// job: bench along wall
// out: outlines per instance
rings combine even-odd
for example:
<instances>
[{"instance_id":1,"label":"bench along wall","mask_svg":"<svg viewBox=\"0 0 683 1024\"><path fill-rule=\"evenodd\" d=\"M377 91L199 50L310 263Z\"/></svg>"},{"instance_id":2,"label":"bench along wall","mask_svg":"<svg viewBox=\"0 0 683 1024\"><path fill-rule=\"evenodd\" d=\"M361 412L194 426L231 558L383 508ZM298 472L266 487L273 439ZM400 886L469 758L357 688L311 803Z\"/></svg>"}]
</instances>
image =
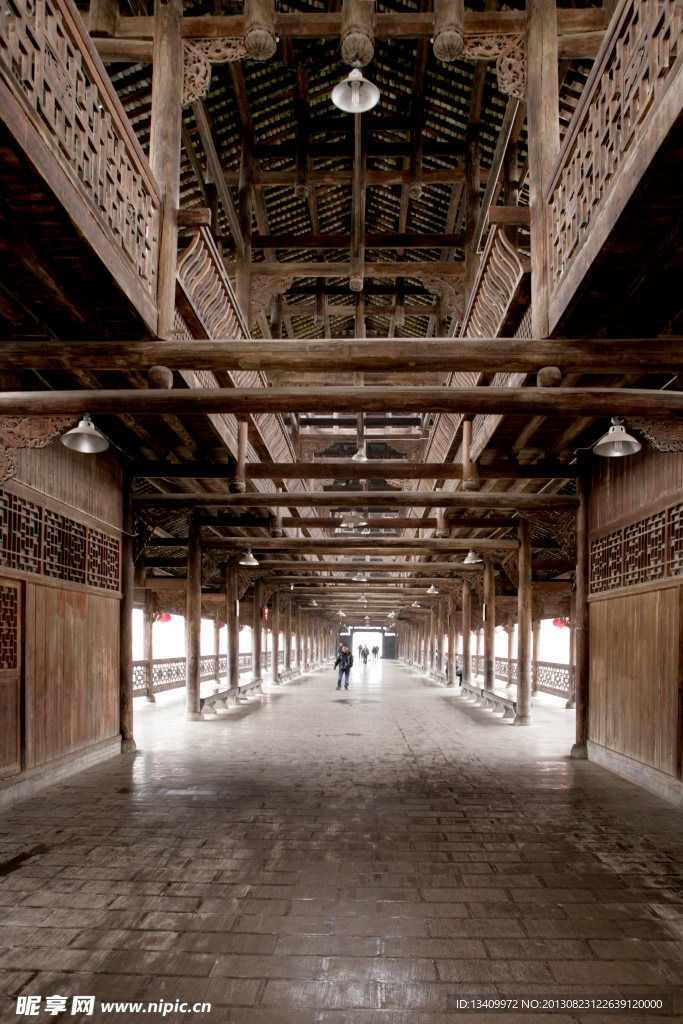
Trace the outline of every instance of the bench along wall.
<instances>
[{"instance_id":1,"label":"bench along wall","mask_svg":"<svg viewBox=\"0 0 683 1024\"><path fill-rule=\"evenodd\" d=\"M683 677L683 452L658 452L645 445L639 454L625 459L596 459L591 480L590 517L590 669L589 758L683 806L683 784L681 780L681 748L682 740L681 681Z\"/></svg>"},{"instance_id":2,"label":"bench along wall","mask_svg":"<svg viewBox=\"0 0 683 1024\"><path fill-rule=\"evenodd\" d=\"M119 719L119 640L120 560L122 513L120 468L114 456L90 456L71 452L57 441L45 449L20 449L17 477L0 485L0 804L7 803L120 750Z\"/></svg>"}]
</instances>

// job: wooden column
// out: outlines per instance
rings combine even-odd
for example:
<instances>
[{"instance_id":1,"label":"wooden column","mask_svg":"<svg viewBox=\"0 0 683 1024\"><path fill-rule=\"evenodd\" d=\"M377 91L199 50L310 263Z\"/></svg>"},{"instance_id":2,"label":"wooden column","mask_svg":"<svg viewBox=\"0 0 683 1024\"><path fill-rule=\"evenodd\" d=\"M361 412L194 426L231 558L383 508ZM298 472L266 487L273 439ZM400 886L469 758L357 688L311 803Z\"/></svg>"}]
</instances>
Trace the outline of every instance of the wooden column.
<instances>
[{"instance_id":1,"label":"wooden column","mask_svg":"<svg viewBox=\"0 0 683 1024\"><path fill-rule=\"evenodd\" d=\"M476 655L475 676L479 676L479 670L481 654L482 629L477 628L475 632L476 638Z\"/></svg>"},{"instance_id":2,"label":"wooden column","mask_svg":"<svg viewBox=\"0 0 683 1024\"><path fill-rule=\"evenodd\" d=\"M239 578L238 563L239 555L228 559L226 574L226 617L227 639L227 685L229 689L239 686L239 633L240 629L239 618Z\"/></svg>"},{"instance_id":3,"label":"wooden column","mask_svg":"<svg viewBox=\"0 0 683 1024\"><path fill-rule=\"evenodd\" d=\"M477 273L479 261L473 241L480 210L480 128L479 123L471 123L466 127L465 146L465 207L466 211L465 224L465 307L469 300Z\"/></svg>"},{"instance_id":4,"label":"wooden column","mask_svg":"<svg viewBox=\"0 0 683 1024\"><path fill-rule=\"evenodd\" d=\"M302 672L304 668L303 655L303 647L302 614L301 606L298 606L296 610L296 667Z\"/></svg>"},{"instance_id":5,"label":"wooden column","mask_svg":"<svg viewBox=\"0 0 683 1024\"><path fill-rule=\"evenodd\" d=\"M450 591L448 599L448 686L453 687L457 685L457 676L456 672L457 660L457 608L456 595Z\"/></svg>"},{"instance_id":6,"label":"wooden column","mask_svg":"<svg viewBox=\"0 0 683 1024\"><path fill-rule=\"evenodd\" d=\"M291 661L292 643L292 605L291 598L288 596L285 601L285 624L283 641L284 645L284 672L290 672L292 667Z\"/></svg>"},{"instance_id":7,"label":"wooden column","mask_svg":"<svg viewBox=\"0 0 683 1024\"><path fill-rule=\"evenodd\" d=\"M485 566L483 583L484 589L484 685L487 690L495 690L495 619L496 615L495 604L495 569L493 560L485 554L484 559Z\"/></svg>"},{"instance_id":8,"label":"wooden column","mask_svg":"<svg viewBox=\"0 0 683 1024\"><path fill-rule=\"evenodd\" d=\"M531 644L532 610L531 559L531 535L529 520L520 519L518 528L519 548L518 613L518 671L516 716L513 724L521 726L529 726L533 724L531 713Z\"/></svg>"},{"instance_id":9,"label":"wooden column","mask_svg":"<svg viewBox=\"0 0 683 1024\"><path fill-rule=\"evenodd\" d=\"M134 597L134 560L133 539L135 532L134 514L131 502L132 479L129 473L124 469L122 490L123 504L123 529L121 541L121 590L120 615L119 690L121 746L122 752L132 752L137 749L133 736L133 625L132 621Z\"/></svg>"},{"instance_id":10,"label":"wooden column","mask_svg":"<svg viewBox=\"0 0 683 1024\"><path fill-rule=\"evenodd\" d=\"M429 632L428 655L428 671L432 671L435 666L436 629L436 618L434 605L430 609Z\"/></svg>"},{"instance_id":11,"label":"wooden column","mask_svg":"<svg viewBox=\"0 0 683 1024\"><path fill-rule=\"evenodd\" d=\"M463 646L463 682L471 682L472 677L471 668L471 583L467 580L463 580L462 589L462 624Z\"/></svg>"},{"instance_id":12,"label":"wooden column","mask_svg":"<svg viewBox=\"0 0 683 1024\"><path fill-rule=\"evenodd\" d=\"M217 613L213 623L214 641L214 671L216 680L219 686L221 682L220 669L220 621Z\"/></svg>"},{"instance_id":13,"label":"wooden column","mask_svg":"<svg viewBox=\"0 0 683 1024\"><path fill-rule=\"evenodd\" d=\"M309 616L305 616L303 622L303 665L305 672L309 669L311 660L310 647L311 642L310 627L310 620Z\"/></svg>"},{"instance_id":14,"label":"wooden column","mask_svg":"<svg viewBox=\"0 0 683 1024\"><path fill-rule=\"evenodd\" d=\"M252 623L252 680L258 680L262 678L262 622L263 600L263 584L261 579L254 580L254 593Z\"/></svg>"},{"instance_id":15,"label":"wooden column","mask_svg":"<svg viewBox=\"0 0 683 1024\"><path fill-rule=\"evenodd\" d=\"M507 632L507 660L508 664L507 671L507 680L506 687L508 688L512 686L513 667L513 659L512 655L514 632L514 615L511 611L508 613Z\"/></svg>"},{"instance_id":16,"label":"wooden column","mask_svg":"<svg viewBox=\"0 0 683 1024\"><path fill-rule=\"evenodd\" d=\"M155 702L155 698L153 690L154 683L153 674L153 620L154 616L152 602L152 591L146 588L145 593L145 604L143 612L143 658L146 663L146 701L151 702Z\"/></svg>"},{"instance_id":17,"label":"wooden column","mask_svg":"<svg viewBox=\"0 0 683 1024\"><path fill-rule=\"evenodd\" d=\"M425 617L422 626L422 656L421 660L422 664L422 669L424 672L428 671L429 661L429 624Z\"/></svg>"},{"instance_id":18,"label":"wooden column","mask_svg":"<svg viewBox=\"0 0 683 1024\"><path fill-rule=\"evenodd\" d=\"M576 616L576 596L574 591L571 596L569 623L568 694L568 698L566 704L567 709L576 709L575 684L575 644L576 632L575 628Z\"/></svg>"},{"instance_id":19,"label":"wooden column","mask_svg":"<svg viewBox=\"0 0 683 1024\"><path fill-rule=\"evenodd\" d=\"M119 0L91 0L89 11L88 26L91 37L112 37L116 35L116 24L119 11Z\"/></svg>"},{"instance_id":20,"label":"wooden column","mask_svg":"<svg viewBox=\"0 0 683 1024\"><path fill-rule=\"evenodd\" d=\"M239 227L244 243L244 251L236 250L236 268L235 289L237 301L247 324L251 325L251 271L252 249L253 199L252 187L253 175L253 156L250 137L246 132L242 135L238 194L238 217Z\"/></svg>"},{"instance_id":21,"label":"wooden column","mask_svg":"<svg viewBox=\"0 0 683 1024\"><path fill-rule=\"evenodd\" d=\"M274 591L272 598L272 635L273 639L272 646L272 653L271 674L272 682L277 685L279 682L279 676L280 626L280 596L278 591Z\"/></svg>"},{"instance_id":22,"label":"wooden column","mask_svg":"<svg viewBox=\"0 0 683 1024\"><path fill-rule=\"evenodd\" d=\"M438 604L437 629L435 651L436 669L439 672L443 672L443 664L444 642L445 631L444 616L444 604L443 600L439 600Z\"/></svg>"},{"instance_id":23,"label":"wooden column","mask_svg":"<svg viewBox=\"0 0 683 1024\"><path fill-rule=\"evenodd\" d=\"M531 260L532 322L531 337L546 338L549 334L548 312L549 300L546 210L543 193L559 150L558 48L556 3L545 0L527 0L527 33L526 40L528 152L529 174L529 203L531 210Z\"/></svg>"},{"instance_id":24,"label":"wooden column","mask_svg":"<svg viewBox=\"0 0 683 1024\"><path fill-rule=\"evenodd\" d=\"M152 101L150 131L150 167L159 186L163 205L163 220L159 248L157 290L158 323L157 332L159 337L170 341L174 326L178 229L177 220L180 198L180 171L184 53L181 31L183 12L182 0L155 0L152 76Z\"/></svg>"},{"instance_id":25,"label":"wooden column","mask_svg":"<svg viewBox=\"0 0 683 1024\"><path fill-rule=\"evenodd\" d=\"M230 491L234 493L244 493L246 490L246 462L248 442L248 421L243 419L238 422L237 453L237 460L234 478L230 482Z\"/></svg>"},{"instance_id":26,"label":"wooden column","mask_svg":"<svg viewBox=\"0 0 683 1024\"><path fill-rule=\"evenodd\" d=\"M200 509L192 509L188 518L187 594L186 599L186 710L185 719L189 721L201 721L203 717L200 710L201 619L202 564L200 538Z\"/></svg>"},{"instance_id":27,"label":"wooden column","mask_svg":"<svg viewBox=\"0 0 683 1024\"><path fill-rule=\"evenodd\" d=\"M532 687L531 692L532 696L536 696L538 692L538 663L540 644L540 620L534 619L532 623Z\"/></svg>"},{"instance_id":28,"label":"wooden column","mask_svg":"<svg viewBox=\"0 0 683 1024\"><path fill-rule=\"evenodd\" d=\"M589 485L588 468L584 467L578 479L578 491L580 502L576 515L577 567L576 572L576 641L575 689L576 711L576 741L571 750L571 757L587 759L589 699L589 616L588 601L589 569L588 518L588 501Z\"/></svg>"}]
</instances>

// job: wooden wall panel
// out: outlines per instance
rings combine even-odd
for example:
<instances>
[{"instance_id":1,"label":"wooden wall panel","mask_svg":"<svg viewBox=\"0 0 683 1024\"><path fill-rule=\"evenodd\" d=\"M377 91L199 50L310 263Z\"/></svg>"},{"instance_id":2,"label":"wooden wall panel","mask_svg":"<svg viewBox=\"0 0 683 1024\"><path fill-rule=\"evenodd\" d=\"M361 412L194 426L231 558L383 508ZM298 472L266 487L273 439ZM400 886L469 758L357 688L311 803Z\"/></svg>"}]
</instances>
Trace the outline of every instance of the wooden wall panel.
<instances>
[{"instance_id":1,"label":"wooden wall panel","mask_svg":"<svg viewBox=\"0 0 683 1024\"><path fill-rule=\"evenodd\" d=\"M115 456L110 452L95 456L88 456L68 449L57 440L43 449L18 449L18 462L17 481L89 515L120 529L122 521L121 480L121 468ZM41 498L36 495L36 500L40 502Z\"/></svg>"},{"instance_id":2,"label":"wooden wall panel","mask_svg":"<svg viewBox=\"0 0 683 1024\"><path fill-rule=\"evenodd\" d=\"M22 601L21 596L21 584L14 580L0 578L0 779L16 774L21 769L20 698Z\"/></svg>"},{"instance_id":3,"label":"wooden wall panel","mask_svg":"<svg viewBox=\"0 0 683 1024\"><path fill-rule=\"evenodd\" d=\"M591 535L606 530L612 525L641 519L655 510L672 503L683 494L683 452L656 452L645 442L642 450L637 455L626 458L594 458L592 470L589 527Z\"/></svg>"},{"instance_id":4,"label":"wooden wall panel","mask_svg":"<svg viewBox=\"0 0 683 1024\"><path fill-rule=\"evenodd\" d=\"M680 588L676 585L644 592L615 594L608 599L592 601L590 608L590 739L673 777L677 777L679 752Z\"/></svg>"}]
</instances>

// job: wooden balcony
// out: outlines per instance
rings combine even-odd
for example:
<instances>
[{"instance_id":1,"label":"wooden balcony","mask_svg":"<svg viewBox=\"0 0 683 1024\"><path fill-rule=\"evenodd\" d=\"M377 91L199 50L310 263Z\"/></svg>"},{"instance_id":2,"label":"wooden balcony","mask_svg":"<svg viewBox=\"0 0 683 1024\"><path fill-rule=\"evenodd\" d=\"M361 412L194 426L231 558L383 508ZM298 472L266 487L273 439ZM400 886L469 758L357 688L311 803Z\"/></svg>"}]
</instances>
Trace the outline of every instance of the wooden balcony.
<instances>
[{"instance_id":1,"label":"wooden balcony","mask_svg":"<svg viewBox=\"0 0 683 1024\"><path fill-rule=\"evenodd\" d=\"M0 214L0 271L12 294L4 300L2 313L16 326L25 328L32 314L59 336L71 337L81 324L84 333L97 329L105 336L139 336L141 327L155 335L157 323L156 300L158 246L161 218L161 198L144 154L72 0L4 0L0 6L0 173L3 186Z\"/></svg>"},{"instance_id":2,"label":"wooden balcony","mask_svg":"<svg viewBox=\"0 0 683 1024\"><path fill-rule=\"evenodd\" d=\"M548 229L548 265L551 334L558 336L593 336L604 330L627 336L669 333L683 306L680 290L681 251L680 236L683 193L679 159L683 136L683 8L674 0L621 0L582 94L545 191Z\"/></svg>"}]
</instances>

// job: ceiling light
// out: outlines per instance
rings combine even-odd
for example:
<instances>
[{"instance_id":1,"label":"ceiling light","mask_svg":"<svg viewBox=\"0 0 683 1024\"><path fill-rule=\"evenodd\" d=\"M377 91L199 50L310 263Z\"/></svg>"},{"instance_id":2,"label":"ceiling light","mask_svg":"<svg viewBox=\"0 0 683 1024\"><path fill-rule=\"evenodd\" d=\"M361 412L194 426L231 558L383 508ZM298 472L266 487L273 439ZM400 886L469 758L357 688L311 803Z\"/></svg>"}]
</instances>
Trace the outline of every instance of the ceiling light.
<instances>
[{"instance_id":1,"label":"ceiling light","mask_svg":"<svg viewBox=\"0 0 683 1024\"><path fill-rule=\"evenodd\" d=\"M363 527L367 524L367 519L352 510L351 512L343 516L340 526L343 528Z\"/></svg>"},{"instance_id":2,"label":"ceiling light","mask_svg":"<svg viewBox=\"0 0 683 1024\"><path fill-rule=\"evenodd\" d=\"M342 617L345 617L345 613L344 611L340 609L339 611L339 615Z\"/></svg>"},{"instance_id":3,"label":"ceiling light","mask_svg":"<svg viewBox=\"0 0 683 1024\"><path fill-rule=\"evenodd\" d=\"M380 98L380 91L375 85L364 78L362 73L359 69L353 68L349 75L335 86L331 94L331 100L340 110L350 113L359 114L371 110L378 102Z\"/></svg>"},{"instance_id":4,"label":"ceiling light","mask_svg":"<svg viewBox=\"0 0 683 1024\"><path fill-rule=\"evenodd\" d=\"M310 603L309 607L318 607L317 600L316 602L314 598Z\"/></svg>"},{"instance_id":5,"label":"ceiling light","mask_svg":"<svg viewBox=\"0 0 683 1024\"><path fill-rule=\"evenodd\" d=\"M357 574L352 577L352 580L356 582L367 583L368 580L363 570L359 570Z\"/></svg>"},{"instance_id":6,"label":"ceiling light","mask_svg":"<svg viewBox=\"0 0 683 1024\"><path fill-rule=\"evenodd\" d=\"M433 583L428 590L426 594L433 595L437 595L440 593L437 589Z\"/></svg>"},{"instance_id":7,"label":"ceiling light","mask_svg":"<svg viewBox=\"0 0 683 1024\"><path fill-rule=\"evenodd\" d=\"M627 433L623 425L623 421L620 416L616 416L612 418L612 425L609 430L593 447L594 453L605 457L621 457L634 454L641 450L642 446L636 439Z\"/></svg>"},{"instance_id":8,"label":"ceiling light","mask_svg":"<svg viewBox=\"0 0 683 1024\"><path fill-rule=\"evenodd\" d=\"M367 462L368 460L366 453L365 446L366 445L362 445L352 457L352 461L363 462Z\"/></svg>"},{"instance_id":9,"label":"ceiling light","mask_svg":"<svg viewBox=\"0 0 683 1024\"><path fill-rule=\"evenodd\" d=\"M475 553L474 549L470 549L466 557L464 558L463 563L468 565L482 562L482 559Z\"/></svg>"},{"instance_id":10,"label":"ceiling light","mask_svg":"<svg viewBox=\"0 0 683 1024\"><path fill-rule=\"evenodd\" d=\"M251 549L247 549L246 553L242 557L239 562L240 565L247 566L258 566L259 563L254 556L251 551ZM293 590L293 583L292 588Z\"/></svg>"},{"instance_id":11,"label":"ceiling light","mask_svg":"<svg viewBox=\"0 0 683 1024\"><path fill-rule=\"evenodd\" d=\"M290 583L290 590L294 590L294 582Z\"/></svg>"},{"instance_id":12,"label":"ceiling light","mask_svg":"<svg viewBox=\"0 0 683 1024\"><path fill-rule=\"evenodd\" d=\"M422 606L419 604L420 603L416 601L412 603L411 607L412 607L418 608Z\"/></svg>"},{"instance_id":13,"label":"ceiling light","mask_svg":"<svg viewBox=\"0 0 683 1024\"><path fill-rule=\"evenodd\" d=\"M91 420L90 415L86 413L76 427L64 434L61 439L63 445L72 450L84 453L92 454L104 452L109 448L109 441L96 429Z\"/></svg>"}]
</instances>

